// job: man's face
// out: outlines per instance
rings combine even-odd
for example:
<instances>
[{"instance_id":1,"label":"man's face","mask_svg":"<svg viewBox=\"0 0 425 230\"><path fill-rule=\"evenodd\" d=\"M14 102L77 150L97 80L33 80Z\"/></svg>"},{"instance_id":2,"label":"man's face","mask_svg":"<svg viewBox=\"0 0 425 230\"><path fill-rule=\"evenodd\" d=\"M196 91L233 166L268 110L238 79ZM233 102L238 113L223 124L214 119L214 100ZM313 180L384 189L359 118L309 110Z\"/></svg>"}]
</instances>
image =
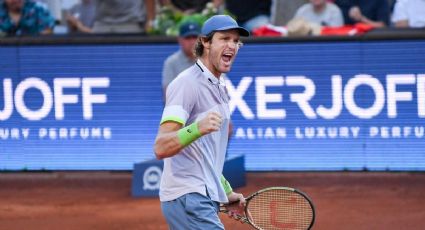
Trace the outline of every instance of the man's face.
<instances>
[{"instance_id":1,"label":"man's face","mask_svg":"<svg viewBox=\"0 0 425 230\"><path fill-rule=\"evenodd\" d=\"M24 0L5 0L5 2L9 10L16 11L20 11L23 5Z\"/></svg>"},{"instance_id":2,"label":"man's face","mask_svg":"<svg viewBox=\"0 0 425 230\"><path fill-rule=\"evenodd\" d=\"M212 72L215 76L219 76L222 73L226 73L230 71L232 65L241 44L239 32L236 30L229 30L225 31L220 31L215 33L210 42L203 44L208 51L207 56Z\"/></svg>"},{"instance_id":3,"label":"man's face","mask_svg":"<svg viewBox=\"0 0 425 230\"><path fill-rule=\"evenodd\" d=\"M195 57L193 53L195 45L197 41L197 36L190 36L186 37L180 37L178 40L179 43L182 50L185 54L187 56L192 59L196 58Z\"/></svg>"}]
</instances>

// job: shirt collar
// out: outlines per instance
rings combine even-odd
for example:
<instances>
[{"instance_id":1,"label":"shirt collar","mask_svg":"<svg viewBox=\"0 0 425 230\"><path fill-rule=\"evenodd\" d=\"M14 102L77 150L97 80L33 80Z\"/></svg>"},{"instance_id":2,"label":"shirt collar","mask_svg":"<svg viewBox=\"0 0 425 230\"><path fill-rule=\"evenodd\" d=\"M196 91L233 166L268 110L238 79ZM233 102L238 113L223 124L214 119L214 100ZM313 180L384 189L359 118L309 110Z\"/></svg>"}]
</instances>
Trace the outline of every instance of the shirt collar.
<instances>
[{"instance_id":1,"label":"shirt collar","mask_svg":"<svg viewBox=\"0 0 425 230\"><path fill-rule=\"evenodd\" d=\"M219 78L215 77L210 71L202 62L199 58L196 62L196 64L200 69L203 73L203 74L207 79L211 79L208 81L212 81L213 84L216 84L225 85L224 74L222 73Z\"/></svg>"}]
</instances>

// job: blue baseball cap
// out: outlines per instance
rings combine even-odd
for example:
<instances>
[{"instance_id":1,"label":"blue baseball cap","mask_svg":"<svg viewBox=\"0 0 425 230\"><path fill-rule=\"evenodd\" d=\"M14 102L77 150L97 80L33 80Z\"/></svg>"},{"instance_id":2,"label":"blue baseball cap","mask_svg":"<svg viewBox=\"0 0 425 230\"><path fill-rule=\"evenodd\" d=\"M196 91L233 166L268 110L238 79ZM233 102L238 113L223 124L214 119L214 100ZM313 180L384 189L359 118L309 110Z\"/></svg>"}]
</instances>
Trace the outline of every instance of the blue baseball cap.
<instances>
[{"instance_id":1,"label":"blue baseball cap","mask_svg":"<svg viewBox=\"0 0 425 230\"><path fill-rule=\"evenodd\" d=\"M205 36L206 36L212 32L217 31L222 31L234 29L238 30L240 36L244 36L247 37L250 35L249 31L244 28L239 26L235 20L231 17L227 15L216 15L211 17L210 17L203 25L201 34Z\"/></svg>"},{"instance_id":2,"label":"blue baseball cap","mask_svg":"<svg viewBox=\"0 0 425 230\"><path fill-rule=\"evenodd\" d=\"M182 23L179 28L179 36L184 37L194 36L198 36L201 32L200 24L196 22L192 21L188 21L183 23Z\"/></svg>"}]
</instances>

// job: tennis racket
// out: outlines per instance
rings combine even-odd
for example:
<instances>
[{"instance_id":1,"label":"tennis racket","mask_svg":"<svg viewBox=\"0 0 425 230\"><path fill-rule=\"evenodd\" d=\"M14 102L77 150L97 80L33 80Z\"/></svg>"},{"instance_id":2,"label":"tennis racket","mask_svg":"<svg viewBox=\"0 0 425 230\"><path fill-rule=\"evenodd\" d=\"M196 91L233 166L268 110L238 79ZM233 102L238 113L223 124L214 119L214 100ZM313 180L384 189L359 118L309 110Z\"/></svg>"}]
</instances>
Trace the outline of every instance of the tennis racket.
<instances>
[{"instance_id":1,"label":"tennis racket","mask_svg":"<svg viewBox=\"0 0 425 230\"><path fill-rule=\"evenodd\" d=\"M245 217L241 216L238 218L242 221L249 224L256 229L261 230L276 230L280 229L291 230L308 230L313 226L315 218L315 211L314 206L310 198L305 194L297 189L285 187L270 187L257 191L246 198ZM220 208L220 212L229 213L225 205Z\"/></svg>"}]
</instances>

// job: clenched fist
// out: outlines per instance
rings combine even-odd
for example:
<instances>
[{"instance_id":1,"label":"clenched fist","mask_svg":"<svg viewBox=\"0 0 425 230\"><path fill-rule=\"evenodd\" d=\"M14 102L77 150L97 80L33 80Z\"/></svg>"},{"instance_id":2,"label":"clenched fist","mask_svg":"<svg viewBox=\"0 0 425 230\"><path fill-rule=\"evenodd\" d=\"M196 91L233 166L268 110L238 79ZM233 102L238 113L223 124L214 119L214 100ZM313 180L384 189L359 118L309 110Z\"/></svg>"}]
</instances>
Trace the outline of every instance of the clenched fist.
<instances>
[{"instance_id":1,"label":"clenched fist","mask_svg":"<svg viewBox=\"0 0 425 230\"><path fill-rule=\"evenodd\" d=\"M208 134L212 132L217 131L220 129L222 123L222 119L220 114L216 112L211 112L207 114L207 116L198 122L198 127L199 131L201 134L202 135Z\"/></svg>"}]
</instances>

